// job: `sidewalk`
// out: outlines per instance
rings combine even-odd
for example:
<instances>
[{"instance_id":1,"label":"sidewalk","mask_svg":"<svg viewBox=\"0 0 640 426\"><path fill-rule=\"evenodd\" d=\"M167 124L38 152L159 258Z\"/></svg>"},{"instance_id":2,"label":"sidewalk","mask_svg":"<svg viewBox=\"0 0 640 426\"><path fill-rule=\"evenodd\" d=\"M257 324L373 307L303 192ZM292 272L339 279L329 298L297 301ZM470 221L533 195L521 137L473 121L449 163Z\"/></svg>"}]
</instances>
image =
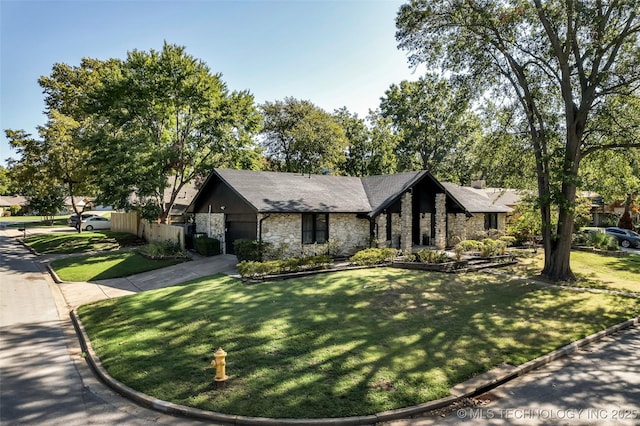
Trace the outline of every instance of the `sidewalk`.
<instances>
[{"instance_id":1,"label":"sidewalk","mask_svg":"<svg viewBox=\"0 0 640 426\"><path fill-rule=\"evenodd\" d=\"M162 288L180 284L193 280L216 274L225 274L230 275L237 274L236 257L232 255L221 255L213 257L203 257L199 256L193 260L175 265L127 277L101 280L93 282L57 282L69 309L73 309L83 304L100 300L119 297L140 292Z\"/></svg>"}]
</instances>

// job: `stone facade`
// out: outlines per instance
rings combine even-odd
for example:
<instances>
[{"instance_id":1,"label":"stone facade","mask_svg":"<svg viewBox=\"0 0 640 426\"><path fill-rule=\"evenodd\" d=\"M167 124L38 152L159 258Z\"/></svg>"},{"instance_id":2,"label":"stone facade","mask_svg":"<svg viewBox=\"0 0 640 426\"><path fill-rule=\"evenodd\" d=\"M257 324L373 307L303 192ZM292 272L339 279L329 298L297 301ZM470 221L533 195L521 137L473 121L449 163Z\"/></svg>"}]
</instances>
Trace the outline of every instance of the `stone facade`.
<instances>
[{"instance_id":1,"label":"stone facade","mask_svg":"<svg viewBox=\"0 0 640 426\"><path fill-rule=\"evenodd\" d=\"M225 218L223 213L196 213L195 218L196 228L198 232L205 232L209 237L218 239L222 241L224 239L225 227Z\"/></svg>"},{"instance_id":2,"label":"stone facade","mask_svg":"<svg viewBox=\"0 0 640 426\"><path fill-rule=\"evenodd\" d=\"M226 253L225 238L225 217L224 213L195 213L195 223L197 232L205 232L208 237L215 238L220 241L223 253Z\"/></svg>"},{"instance_id":3,"label":"stone facade","mask_svg":"<svg viewBox=\"0 0 640 426\"><path fill-rule=\"evenodd\" d=\"M377 247L382 248L389 247L389 243L386 239L387 231L387 215L382 212L375 220L377 228Z\"/></svg>"},{"instance_id":4,"label":"stone facade","mask_svg":"<svg viewBox=\"0 0 640 426\"><path fill-rule=\"evenodd\" d=\"M453 246L459 242L466 239L470 234L468 234L468 228L470 219L474 218L467 218L465 213L459 213L457 214L448 214L447 217L448 221L447 238L447 246Z\"/></svg>"},{"instance_id":5,"label":"stone facade","mask_svg":"<svg viewBox=\"0 0 640 426\"><path fill-rule=\"evenodd\" d=\"M262 221L262 241L271 243L275 249L281 250L287 257L292 257L299 256L302 252L302 223L301 214L277 214L273 213L267 218ZM258 222L267 216L264 214L258 214Z\"/></svg>"},{"instance_id":6,"label":"stone facade","mask_svg":"<svg viewBox=\"0 0 640 426\"><path fill-rule=\"evenodd\" d=\"M392 231L391 240L389 243L389 247L400 248L401 236L401 230L402 222L401 217L399 213L391 213L391 223Z\"/></svg>"},{"instance_id":7,"label":"stone facade","mask_svg":"<svg viewBox=\"0 0 640 426\"><path fill-rule=\"evenodd\" d=\"M473 237L488 232L484 227L484 213L474 213L472 217L466 219L464 229L464 239ZM498 213L498 232L504 233L506 229L507 215L506 213Z\"/></svg>"},{"instance_id":8,"label":"stone facade","mask_svg":"<svg viewBox=\"0 0 640 426\"><path fill-rule=\"evenodd\" d=\"M412 239L412 196L411 192L405 192L402 196L401 203L402 221L401 228L401 232L400 249L404 252L411 252L413 244Z\"/></svg>"},{"instance_id":9,"label":"stone facade","mask_svg":"<svg viewBox=\"0 0 640 426\"><path fill-rule=\"evenodd\" d=\"M447 225L446 202L446 194L442 193L437 193L435 199L435 208L436 212L435 215L435 240L434 244L439 250L445 250L447 237L446 233Z\"/></svg>"},{"instance_id":10,"label":"stone facade","mask_svg":"<svg viewBox=\"0 0 640 426\"><path fill-rule=\"evenodd\" d=\"M348 256L361 249L369 247L370 223L367 219L359 218L354 214L329 213L329 244L302 244L302 217L300 213L291 214L273 213L262 222L262 240L271 243L273 247L288 257L304 255L325 254ZM464 213L454 214L447 214L445 210L445 194L436 194L436 214L426 213L419 217L421 245L425 235L430 237L428 243L440 249L454 245L459 241L485 232L484 225L484 214L475 214L468 218ZM378 247L392 247L404 250L411 250L413 245L412 236L412 194L404 193L401 200L401 209L403 213L390 213L392 230L390 242L386 240L387 232L387 214L383 213L376 217ZM200 232L204 232L210 237L220 239L223 251L225 247L225 213L196 213L195 217L196 229ZM498 213L498 231L505 232L506 213ZM435 236L431 235L431 222L435 220ZM258 223L267 214L257 214ZM259 235L258 228L255 235Z\"/></svg>"},{"instance_id":11,"label":"stone facade","mask_svg":"<svg viewBox=\"0 0 640 426\"><path fill-rule=\"evenodd\" d=\"M431 229L432 213L422 213L419 220L420 226L420 239L421 237L420 243L421 245L425 244L425 236L427 237L426 241L426 245L430 245L433 244L433 239L431 233Z\"/></svg>"},{"instance_id":12,"label":"stone facade","mask_svg":"<svg viewBox=\"0 0 640 426\"><path fill-rule=\"evenodd\" d=\"M355 214L329 214L329 242L325 244L302 244L302 214L275 214L271 213L262 223L262 240L271 243L276 250L281 252L287 257L294 257L302 255L317 255L330 253L332 255L350 255L363 248L369 247L369 220L357 218ZM264 215L258 215L258 222Z\"/></svg>"}]
</instances>

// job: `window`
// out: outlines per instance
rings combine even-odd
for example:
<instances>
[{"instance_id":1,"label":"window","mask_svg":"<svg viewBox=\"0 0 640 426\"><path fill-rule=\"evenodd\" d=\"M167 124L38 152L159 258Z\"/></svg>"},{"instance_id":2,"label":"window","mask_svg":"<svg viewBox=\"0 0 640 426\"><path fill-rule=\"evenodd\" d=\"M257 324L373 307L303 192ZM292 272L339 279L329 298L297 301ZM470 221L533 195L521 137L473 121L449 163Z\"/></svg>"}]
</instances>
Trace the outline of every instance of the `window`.
<instances>
[{"instance_id":1,"label":"window","mask_svg":"<svg viewBox=\"0 0 640 426\"><path fill-rule=\"evenodd\" d=\"M485 227L484 225L485 230L494 229L498 229L498 214L496 213L485 213Z\"/></svg>"},{"instance_id":2,"label":"window","mask_svg":"<svg viewBox=\"0 0 640 426\"><path fill-rule=\"evenodd\" d=\"M302 214L302 240L303 244L311 244L315 243L322 244L327 242L328 238L328 214L322 214L310 213L308 214Z\"/></svg>"}]
</instances>

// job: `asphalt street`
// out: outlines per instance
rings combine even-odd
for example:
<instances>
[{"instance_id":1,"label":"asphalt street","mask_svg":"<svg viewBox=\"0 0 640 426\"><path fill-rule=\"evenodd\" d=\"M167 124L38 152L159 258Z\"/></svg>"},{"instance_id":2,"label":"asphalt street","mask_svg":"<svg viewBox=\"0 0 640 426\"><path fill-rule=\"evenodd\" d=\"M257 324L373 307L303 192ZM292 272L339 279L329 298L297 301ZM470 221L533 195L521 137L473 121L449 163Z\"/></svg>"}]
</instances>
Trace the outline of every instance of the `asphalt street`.
<instances>
[{"instance_id":1,"label":"asphalt street","mask_svg":"<svg viewBox=\"0 0 640 426\"><path fill-rule=\"evenodd\" d=\"M191 420L172 417L140 407L116 394L96 379L82 358L80 348L59 290L44 271L37 258L11 238L4 237L0 232L0 425L112 425L203 424Z\"/></svg>"}]
</instances>

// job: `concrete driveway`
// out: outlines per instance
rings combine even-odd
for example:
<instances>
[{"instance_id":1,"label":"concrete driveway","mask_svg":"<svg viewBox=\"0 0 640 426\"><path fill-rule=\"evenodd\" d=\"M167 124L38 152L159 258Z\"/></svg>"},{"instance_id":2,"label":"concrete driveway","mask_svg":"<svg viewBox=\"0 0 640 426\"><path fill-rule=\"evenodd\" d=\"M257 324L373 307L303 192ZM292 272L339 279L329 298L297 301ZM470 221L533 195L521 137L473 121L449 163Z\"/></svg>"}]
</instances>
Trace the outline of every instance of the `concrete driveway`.
<instances>
[{"instance_id":1,"label":"concrete driveway","mask_svg":"<svg viewBox=\"0 0 640 426\"><path fill-rule=\"evenodd\" d=\"M58 284L68 308L72 309L83 304L103 299L119 297L130 294L171 286L215 274L224 274L233 275L237 273L236 265L237 261L236 257L232 255L221 255L213 257L198 257L193 260L176 265L127 277L103 280L98 280L94 282L63 282Z\"/></svg>"}]
</instances>

